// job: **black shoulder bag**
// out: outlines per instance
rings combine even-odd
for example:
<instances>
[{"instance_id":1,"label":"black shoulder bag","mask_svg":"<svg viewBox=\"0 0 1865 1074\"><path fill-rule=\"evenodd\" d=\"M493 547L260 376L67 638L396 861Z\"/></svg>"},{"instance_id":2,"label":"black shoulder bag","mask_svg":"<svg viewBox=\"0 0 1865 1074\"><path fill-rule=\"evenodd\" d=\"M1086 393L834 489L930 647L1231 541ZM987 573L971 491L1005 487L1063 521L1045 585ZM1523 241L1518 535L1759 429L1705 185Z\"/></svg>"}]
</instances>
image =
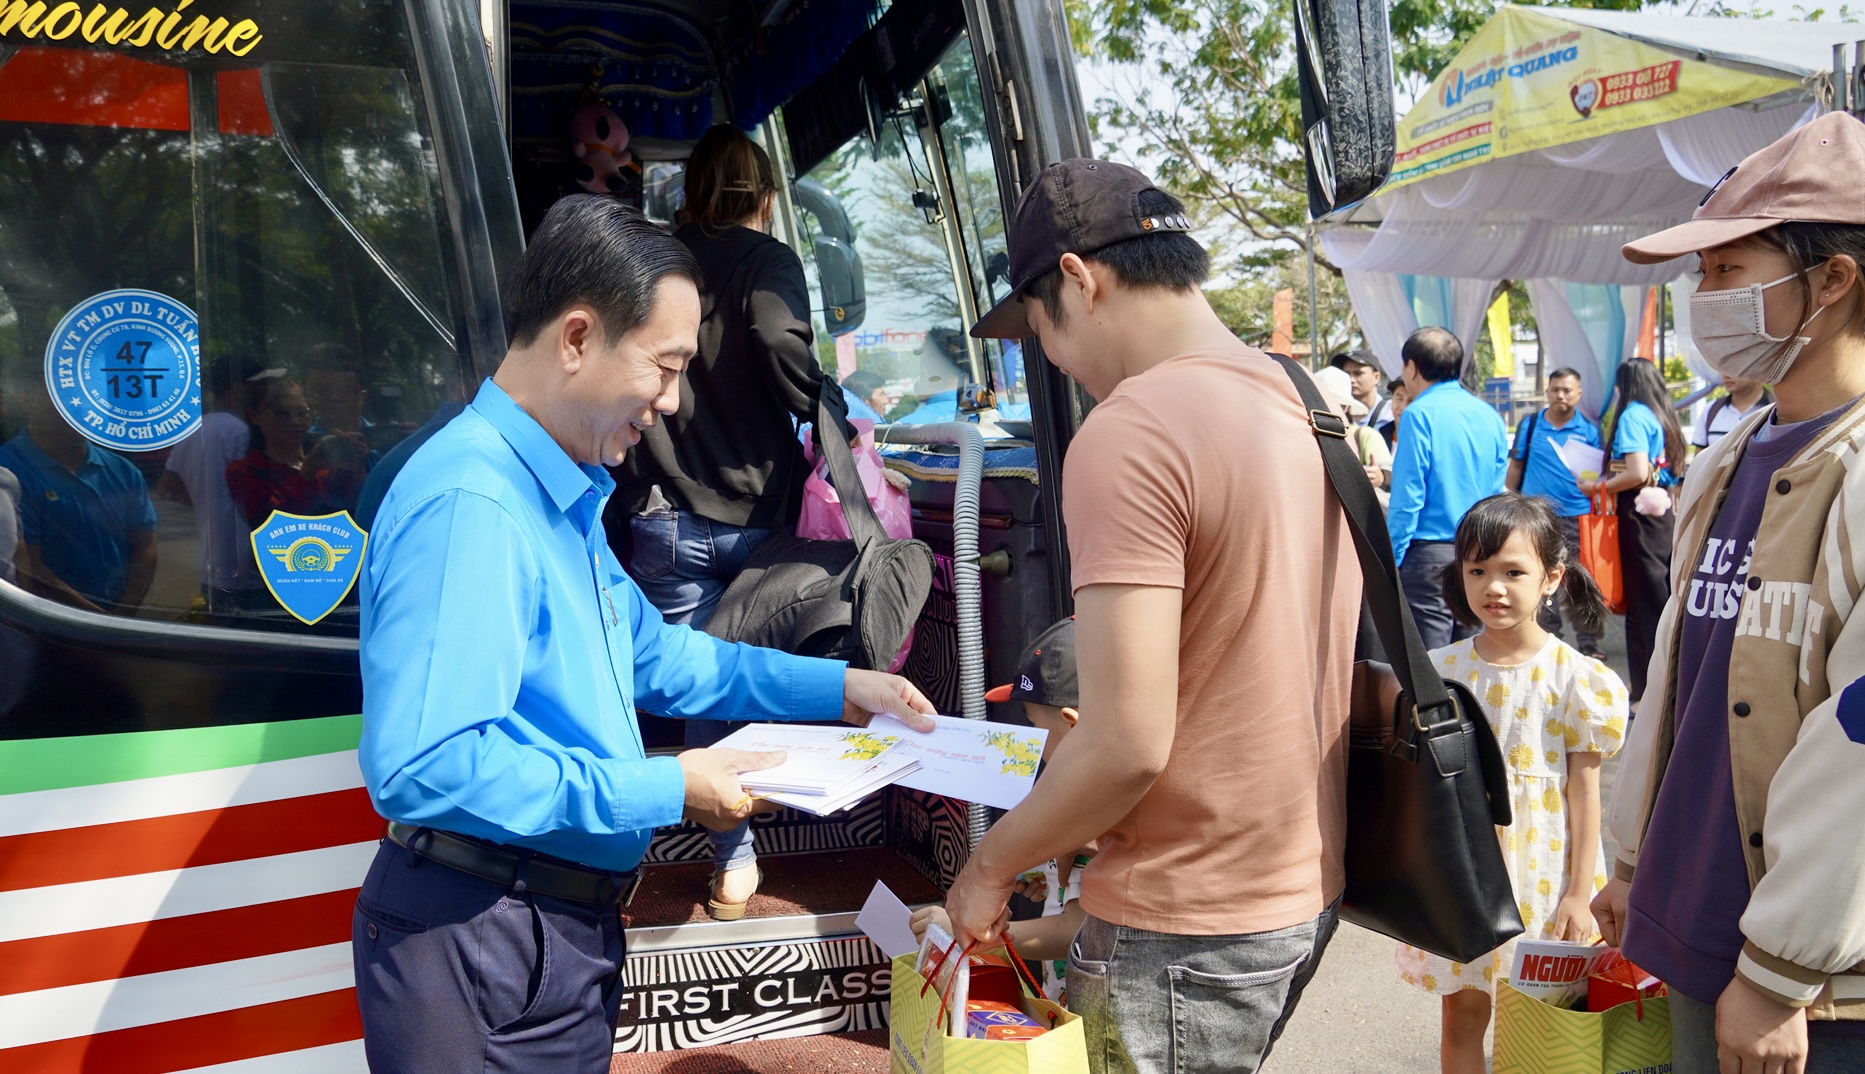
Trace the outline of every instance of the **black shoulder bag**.
<instances>
[{"instance_id":1,"label":"black shoulder bag","mask_svg":"<svg viewBox=\"0 0 1865 1074\"><path fill-rule=\"evenodd\" d=\"M1461 683L1445 682L1431 663L1403 596L1384 518L1361 467L1345 440L1346 424L1325 402L1308 375L1294 361L1278 357L1309 411L1329 479L1347 518L1363 570L1365 605L1402 690L1393 712L1382 711L1370 680L1385 668L1379 665L1357 664L1347 792L1346 880L1341 915L1346 920L1456 962L1471 963L1524 931L1494 826L1511 824L1505 769L1499 745L1473 694Z\"/></svg>"},{"instance_id":2,"label":"black shoulder bag","mask_svg":"<svg viewBox=\"0 0 1865 1074\"><path fill-rule=\"evenodd\" d=\"M827 403L828 394L841 388L825 377L817 404L815 441L827 465L853 539L844 541L812 540L781 532L760 544L722 596L705 632L728 642L744 642L798 654L843 660L860 669L884 669L893 660L914 626L933 585L934 559L924 541L889 539L876 517L857 472L854 457Z\"/></svg>"}]
</instances>

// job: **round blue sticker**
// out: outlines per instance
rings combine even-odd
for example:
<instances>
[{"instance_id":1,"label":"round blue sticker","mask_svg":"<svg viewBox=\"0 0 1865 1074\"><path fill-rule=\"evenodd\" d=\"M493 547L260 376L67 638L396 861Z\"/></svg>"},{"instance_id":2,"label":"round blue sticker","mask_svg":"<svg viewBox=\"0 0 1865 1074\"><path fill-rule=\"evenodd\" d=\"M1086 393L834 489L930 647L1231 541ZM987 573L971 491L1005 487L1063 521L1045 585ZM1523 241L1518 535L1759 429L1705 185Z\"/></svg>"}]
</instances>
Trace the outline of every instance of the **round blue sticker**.
<instances>
[{"instance_id":1,"label":"round blue sticker","mask_svg":"<svg viewBox=\"0 0 1865 1074\"><path fill-rule=\"evenodd\" d=\"M129 451L148 451L172 445L192 434L202 422L198 321L193 311L173 298L143 289L118 289L95 295L78 303L62 319L45 348L46 387L64 419L87 438L106 447Z\"/></svg>"}]
</instances>

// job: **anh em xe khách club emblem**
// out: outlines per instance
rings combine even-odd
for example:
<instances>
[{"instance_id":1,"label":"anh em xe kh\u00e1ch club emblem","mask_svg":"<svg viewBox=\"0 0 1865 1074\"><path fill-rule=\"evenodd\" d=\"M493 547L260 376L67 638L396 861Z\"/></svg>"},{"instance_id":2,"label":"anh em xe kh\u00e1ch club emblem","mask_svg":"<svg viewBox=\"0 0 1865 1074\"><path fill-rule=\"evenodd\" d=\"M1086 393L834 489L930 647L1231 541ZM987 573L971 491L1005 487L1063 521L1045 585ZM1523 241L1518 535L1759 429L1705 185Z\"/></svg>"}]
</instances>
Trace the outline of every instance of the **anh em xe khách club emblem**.
<instances>
[{"instance_id":1,"label":"anh em xe kh\u00e1ch club emblem","mask_svg":"<svg viewBox=\"0 0 1865 1074\"><path fill-rule=\"evenodd\" d=\"M283 608L308 626L324 619L345 599L358 577L368 534L356 524L347 511L319 516L302 516L275 510L252 535L253 551L264 582Z\"/></svg>"}]
</instances>

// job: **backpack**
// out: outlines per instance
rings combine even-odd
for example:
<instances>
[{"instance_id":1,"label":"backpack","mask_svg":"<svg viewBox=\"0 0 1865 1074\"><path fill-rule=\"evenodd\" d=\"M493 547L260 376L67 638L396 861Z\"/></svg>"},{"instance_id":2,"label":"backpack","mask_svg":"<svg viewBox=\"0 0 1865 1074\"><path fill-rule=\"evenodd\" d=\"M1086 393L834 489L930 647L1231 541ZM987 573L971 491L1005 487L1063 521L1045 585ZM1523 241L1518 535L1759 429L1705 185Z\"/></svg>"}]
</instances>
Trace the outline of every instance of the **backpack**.
<instances>
[{"instance_id":1,"label":"backpack","mask_svg":"<svg viewBox=\"0 0 1865 1074\"><path fill-rule=\"evenodd\" d=\"M932 587L935 562L930 548L923 541L891 539L885 534L865 493L851 449L841 435L816 436L852 536L851 540L815 540L779 533L762 542L722 596L705 632L727 642L741 642L802 655L842 660L860 669L887 669L912 630ZM817 404L816 430L837 430L827 396L841 391L833 380L825 377Z\"/></svg>"}]
</instances>

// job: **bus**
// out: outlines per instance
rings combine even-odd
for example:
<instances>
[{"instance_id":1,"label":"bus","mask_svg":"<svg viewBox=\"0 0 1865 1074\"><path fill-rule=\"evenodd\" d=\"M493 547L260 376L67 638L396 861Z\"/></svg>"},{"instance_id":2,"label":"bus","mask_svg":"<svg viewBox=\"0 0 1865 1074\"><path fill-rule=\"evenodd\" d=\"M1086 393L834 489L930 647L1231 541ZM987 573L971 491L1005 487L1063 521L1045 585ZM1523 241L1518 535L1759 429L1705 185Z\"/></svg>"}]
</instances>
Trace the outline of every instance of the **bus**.
<instances>
[{"instance_id":1,"label":"bus","mask_svg":"<svg viewBox=\"0 0 1865 1074\"><path fill-rule=\"evenodd\" d=\"M974 555L954 564L955 455L940 446L889 447L891 465L911 475L914 526L941 564L906 669L946 713L961 708L954 573L977 567L982 578L981 646L991 682L1003 680L1027 638L1070 608L1058 495L1060 458L1089 401L1026 345L969 340L962 329L1006 292L1003 220L1044 164L1091 150L1058 0L286 0L0 0L0 1069L12 1074L364 1070L349 951L355 893L382 832L356 768L360 705L355 580L382 471L461 407L505 351L500 282L549 203L594 181L662 221L677 214L684 157L707 126L727 121L755 135L784 175L775 230L805 261L825 369L878 373L897 423L968 421L987 435ZM911 903L937 900L964 862L977 821L962 803L896 787L830 819L785 812L756 822L766 881L744 921L705 917L706 838L690 825L659 832L631 903L617 1070L657 1052L883 1029L889 966L852 920L877 878ZM677 750L678 725L643 714L650 749ZM593 104L606 129L573 129Z\"/></svg>"}]
</instances>

